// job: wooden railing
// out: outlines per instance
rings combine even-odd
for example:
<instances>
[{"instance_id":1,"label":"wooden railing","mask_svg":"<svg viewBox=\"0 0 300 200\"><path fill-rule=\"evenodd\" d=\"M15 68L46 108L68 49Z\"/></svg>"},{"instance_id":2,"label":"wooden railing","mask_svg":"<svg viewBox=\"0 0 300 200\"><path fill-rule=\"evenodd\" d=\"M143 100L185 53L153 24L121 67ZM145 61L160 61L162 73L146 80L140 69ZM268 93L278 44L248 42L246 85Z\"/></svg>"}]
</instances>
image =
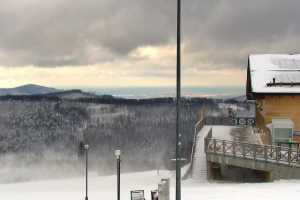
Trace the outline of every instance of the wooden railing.
<instances>
[{"instance_id":1,"label":"wooden railing","mask_svg":"<svg viewBox=\"0 0 300 200\"><path fill-rule=\"evenodd\" d=\"M280 146L262 145L243 143L233 141L219 140L214 138L210 138L206 137L205 140L205 152L208 154L215 154L235 157L255 160L260 161L271 162L289 165L294 165L300 168L300 153L299 148L283 147Z\"/></svg>"}]
</instances>

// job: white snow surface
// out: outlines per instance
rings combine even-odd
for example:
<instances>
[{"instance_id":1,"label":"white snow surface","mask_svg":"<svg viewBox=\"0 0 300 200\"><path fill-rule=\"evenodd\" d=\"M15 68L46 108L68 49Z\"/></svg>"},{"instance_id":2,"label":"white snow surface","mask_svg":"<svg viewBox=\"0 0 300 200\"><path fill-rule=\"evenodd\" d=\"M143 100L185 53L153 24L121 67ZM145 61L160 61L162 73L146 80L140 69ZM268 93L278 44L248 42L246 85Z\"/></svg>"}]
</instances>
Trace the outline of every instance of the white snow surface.
<instances>
[{"instance_id":1,"label":"white snow surface","mask_svg":"<svg viewBox=\"0 0 300 200\"><path fill-rule=\"evenodd\" d=\"M296 82L300 82L300 54L293 55L283 54L260 54L256 55L249 55L249 64L251 76L251 81L252 91L256 93L300 93L300 86L285 86L267 87L267 83L273 82L273 78L275 78L276 82L283 82L287 83Z\"/></svg>"},{"instance_id":2,"label":"white snow surface","mask_svg":"<svg viewBox=\"0 0 300 200\"><path fill-rule=\"evenodd\" d=\"M207 182L206 177L207 179L207 174L206 157L204 145L204 139L212 128L212 136L215 138L225 140L232 140L231 132L233 128L233 126L204 126L197 135L196 142L195 151L193 159L193 166L192 177L194 181L201 182Z\"/></svg>"},{"instance_id":3,"label":"white snow surface","mask_svg":"<svg viewBox=\"0 0 300 200\"><path fill-rule=\"evenodd\" d=\"M232 129L236 126L211 126L212 130L212 137L220 140L231 140L233 139L230 133L231 133Z\"/></svg>"},{"instance_id":4,"label":"white snow surface","mask_svg":"<svg viewBox=\"0 0 300 200\"><path fill-rule=\"evenodd\" d=\"M195 181L202 182L206 182L207 173L206 158L204 147L204 139L207 135L211 128L210 126L204 126L197 135L195 147L195 151L193 159L192 177Z\"/></svg>"},{"instance_id":5,"label":"white snow surface","mask_svg":"<svg viewBox=\"0 0 300 200\"><path fill-rule=\"evenodd\" d=\"M277 200L287 199L296 197L300 195L300 181L281 181L270 183L237 184L235 183L200 183L190 179L182 182L182 199L187 200L197 200L201 199L214 200L240 200L241 198L244 200L264 200L268 199ZM32 182L5 184L0 185L0 189L1 199L18 200L73 200L80 200L84 199L84 177L76 178L56 180L52 180ZM121 174L121 200L130 200L130 190L139 189L145 190L145 196L147 200L150 200L150 191L157 188L157 184L161 178L171 177L171 199L174 199L174 185L175 185L173 172L165 171L161 171L159 176L156 171L150 171L146 172L125 174ZM89 200L100 199L107 199L111 200L116 199L116 175L99 177L94 173L92 173L89 178Z\"/></svg>"}]
</instances>

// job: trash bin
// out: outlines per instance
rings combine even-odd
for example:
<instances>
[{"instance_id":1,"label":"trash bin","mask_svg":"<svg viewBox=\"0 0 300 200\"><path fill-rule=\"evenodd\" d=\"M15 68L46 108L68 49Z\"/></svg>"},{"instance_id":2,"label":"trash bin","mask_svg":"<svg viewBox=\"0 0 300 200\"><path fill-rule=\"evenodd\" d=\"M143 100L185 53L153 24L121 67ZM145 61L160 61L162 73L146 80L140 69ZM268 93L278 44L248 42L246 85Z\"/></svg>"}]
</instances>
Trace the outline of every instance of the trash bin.
<instances>
[{"instance_id":1,"label":"trash bin","mask_svg":"<svg viewBox=\"0 0 300 200\"><path fill-rule=\"evenodd\" d=\"M158 190L152 190L151 193L151 200L158 200Z\"/></svg>"}]
</instances>

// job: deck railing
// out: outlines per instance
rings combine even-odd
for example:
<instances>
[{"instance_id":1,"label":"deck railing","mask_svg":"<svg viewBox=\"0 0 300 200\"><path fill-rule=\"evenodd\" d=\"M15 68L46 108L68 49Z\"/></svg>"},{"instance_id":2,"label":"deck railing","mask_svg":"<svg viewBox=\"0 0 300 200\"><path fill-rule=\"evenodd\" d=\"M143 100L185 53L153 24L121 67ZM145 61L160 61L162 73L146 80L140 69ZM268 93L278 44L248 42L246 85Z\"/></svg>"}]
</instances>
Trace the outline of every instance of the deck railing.
<instances>
[{"instance_id":1,"label":"deck railing","mask_svg":"<svg viewBox=\"0 0 300 200\"><path fill-rule=\"evenodd\" d=\"M205 152L208 154L216 154L220 155L236 157L240 158L249 159L260 161L271 162L289 165L293 165L299 167L300 167L300 157L299 159L300 153L299 148L284 147L280 146L264 145L251 144L247 143L242 143L234 141L229 141L206 137L205 140Z\"/></svg>"}]
</instances>

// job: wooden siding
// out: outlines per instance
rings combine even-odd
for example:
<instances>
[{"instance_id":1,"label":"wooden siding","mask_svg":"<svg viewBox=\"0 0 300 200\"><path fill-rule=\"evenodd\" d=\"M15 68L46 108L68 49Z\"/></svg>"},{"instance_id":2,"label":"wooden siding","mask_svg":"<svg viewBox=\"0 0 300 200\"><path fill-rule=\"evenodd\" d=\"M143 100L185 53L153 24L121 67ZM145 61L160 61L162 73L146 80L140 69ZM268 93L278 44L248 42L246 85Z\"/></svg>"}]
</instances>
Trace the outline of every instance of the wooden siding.
<instances>
[{"instance_id":1,"label":"wooden siding","mask_svg":"<svg viewBox=\"0 0 300 200\"><path fill-rule=\"evenodd\" d=\"M267 95L263 98L257 100L257 116L256 120L257 122L257 126L270 134L269 130L266 127L267 124L271 123L273 118L288 118L292 120L294 122L295 126L294 131L300 131L300 96L296 96L288 95L284 96L280 95L273 95L271 96ZM299 141L299 137L295 140Z\"/></svg>"},{"instance_id":2,"label":"wooden siding","mask_svg":"<svg viewBox=\"0 0 300 200\"><path fill-rule=\"evenodd\" d=\"M294 142L300 143L300 136L294 136L294 139L293 137Z\"/></svg>"}]
</instances>

